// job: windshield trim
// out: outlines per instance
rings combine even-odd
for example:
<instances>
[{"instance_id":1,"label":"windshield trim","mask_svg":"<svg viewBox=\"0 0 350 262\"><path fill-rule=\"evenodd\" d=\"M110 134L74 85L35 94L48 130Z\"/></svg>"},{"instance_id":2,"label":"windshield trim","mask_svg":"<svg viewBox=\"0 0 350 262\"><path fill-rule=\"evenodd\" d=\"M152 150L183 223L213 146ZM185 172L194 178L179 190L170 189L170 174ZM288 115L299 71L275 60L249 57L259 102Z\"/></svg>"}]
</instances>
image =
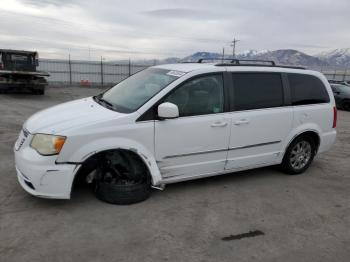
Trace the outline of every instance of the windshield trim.
<instances>
[{"instance_id":1,"label":"windshield trim","mask_svg":"<svg viewBox=\"0 0 350 262\"><path fill-rule=\"evenodd\" d=\"M121 111L126 111L128 110L120 106L118 107L113 106L112 104L100 97L105 93L103 92L101 93L97 95L92 97L95 102L104 107L110 110L120 113L125 113ZM121 109L121 110L119 109L120 107Z\"/></svg>"}]
</instances>

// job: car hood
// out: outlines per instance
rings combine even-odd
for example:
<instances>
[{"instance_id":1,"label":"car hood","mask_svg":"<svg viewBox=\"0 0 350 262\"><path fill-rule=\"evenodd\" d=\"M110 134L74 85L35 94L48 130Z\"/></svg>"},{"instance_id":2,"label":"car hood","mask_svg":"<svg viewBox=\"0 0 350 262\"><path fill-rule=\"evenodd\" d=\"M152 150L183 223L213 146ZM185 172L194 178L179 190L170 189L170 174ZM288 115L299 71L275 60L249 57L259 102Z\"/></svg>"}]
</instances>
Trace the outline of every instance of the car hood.
<instances>
[{"instance_id":1,"label":"car hood","mask_svg":"<svg viewBox=\"0 0 350 262\"><path fill-rule=\"evenodd\" d=\"M92 97L89 97L65 103L40 111L32 116L25 122L24 127L26 129L31 133L36 133L59 134L68 129L84 126L108 119L114 119L126 114L124 114L113 111L102 106L95 102Z\"/></svg>"}]
</instances>

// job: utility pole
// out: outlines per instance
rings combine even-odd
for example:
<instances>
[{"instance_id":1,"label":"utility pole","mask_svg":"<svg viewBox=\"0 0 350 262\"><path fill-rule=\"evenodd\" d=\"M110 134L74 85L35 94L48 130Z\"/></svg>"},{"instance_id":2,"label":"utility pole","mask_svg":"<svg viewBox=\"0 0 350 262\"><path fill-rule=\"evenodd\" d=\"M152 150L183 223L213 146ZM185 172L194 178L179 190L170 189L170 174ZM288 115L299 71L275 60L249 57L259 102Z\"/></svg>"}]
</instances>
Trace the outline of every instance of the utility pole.
<instances>
[{"instance_id":1,"label":"utility pole","mask_svg":"<svg viewBox=\"0 0 350 262\"><path fill-rule=\"evenodd\" d=\"M104 84L104 77L103 73L104 75L103 68L103 58L101 55L100 71L101 69L100 75L101 73L101 86L105 85Z\"/></svg>"},{"instance_id":2,"label":"utility pole","mask_svg":"<svg viewBox=\"0 0 350 262\"><path fill-rule=\"evenodd\" d=\"M233 53L232 54L234 59L235 57L236 43L240 41L241 40L239 40L235 38L234 38L232 42L231 41L231 46L233 49Z\"/></svg>"},{"instance_id":3,"label":"utility pole","mask_svg":"<svg viewBox=\"0 0 350 262\"><path fill-rule=\"evenodd\" d=\"M71 87L72 85L72 67L71 60L71 56L69 53L69 58L68 62L69 68L69 81Z\"/></svg>"},{"instance_id":4,"label":"utility pole","mask_svg":"<svg viewBox=\"0 0 350 262\"><path fill-rule=\"evenodd\" d=\"M223 46L222 53L222 64L225 58L225 49Z\"/></svg>"}]
</instances>

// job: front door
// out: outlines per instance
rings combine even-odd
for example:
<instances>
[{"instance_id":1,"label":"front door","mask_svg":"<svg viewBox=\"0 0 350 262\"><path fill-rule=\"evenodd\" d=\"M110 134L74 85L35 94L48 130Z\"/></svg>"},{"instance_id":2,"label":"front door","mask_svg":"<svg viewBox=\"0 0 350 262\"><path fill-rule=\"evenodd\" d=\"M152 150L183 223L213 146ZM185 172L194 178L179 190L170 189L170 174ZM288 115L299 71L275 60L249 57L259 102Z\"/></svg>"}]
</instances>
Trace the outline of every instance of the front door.
<instances>
[{"instance_id":1,"label":"front door","mask_svg":"<svg viewBox=\"0 0 350 262\"><path fill-rule=\"evenodd\" d=\"M231 121L229 113L224 113L225 106L223 77L222 73L215 73L196 77L186 82L172 91L163 101L173 103L177 105L179 109L179 118L159 121L155 121L155 145L156 159L162 175L165 178L180 176L196 176L224 171L230 132Z\"/></svg>"}]
</instances>

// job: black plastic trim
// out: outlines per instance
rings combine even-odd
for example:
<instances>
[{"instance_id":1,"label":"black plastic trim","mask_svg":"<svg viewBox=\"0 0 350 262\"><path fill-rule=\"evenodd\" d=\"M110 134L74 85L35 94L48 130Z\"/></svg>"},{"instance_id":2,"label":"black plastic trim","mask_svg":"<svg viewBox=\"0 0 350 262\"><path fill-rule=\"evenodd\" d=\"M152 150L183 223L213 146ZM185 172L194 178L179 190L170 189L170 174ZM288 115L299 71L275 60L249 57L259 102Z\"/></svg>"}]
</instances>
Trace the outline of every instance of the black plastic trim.
<instances>
[{"instance_id":1,"label":"black plastic trim","mask_svg":"<svg viewBox=\"0 0 350 262\"><path fill-rule=\"evenodd\" d=\"M284 105L286 106L290 106L292 105L291 98L291 92L288 78L287 73L282 73L283 90L284 92Z\"/></svg>"},{"instance_id":2,"label":"black plastic trim","mask_svg":"<svg viewBox=\"0 0 350 262\"><path fill-rule=\"evenodd\" d=\"M223 73L224 87L224 95L225 105L224 112L230 112L233 105L234 100L231 99L231 98L233 94L233 87L232 89L233 83L231 73L226 71L226 72Z\"/></svg>"},{"instance_id":3,"label":"black plastic trim","mask_svg":"<svg viewBox=\"0 0 350 262\"><path fill-rule=\"evenodd\" d=\"M228 151L242 149L251 148L255 147L264 146L268 145L277 144L281 142L281 140L279 140L277 141L268 142L262 143L249 145L245 146L233 147L231 148L217 149L205 151L201 151L174 155L165 156L163 159L165 159L177 157L182 157L187 156L204 154L215 153L224 151Z\"/></svg>"},{"instance_id":4,"label":"black plastic trim","mask_svg":"<svg viewBox=\"0 0 350 262\"><path fill-rule=\"evenodd\" d=\"M280 140L276 141L269 142L250 145L237 147L232 147L228 149L229 151L234 150L243 149L256 147L269 145L276 144L280 143L282 141Z\"/></svg>"},{"instance_id":5,"label":"black plastic trim","mask_svg":"<svg viewBox=\"0 0 350 262\"><path fill-rule=\"evenodd\" d=\"M24 179L23 178L24 183L30 188L33 190L35 190L35 189L32 183Z\"/></svg>"}]
</instances>

